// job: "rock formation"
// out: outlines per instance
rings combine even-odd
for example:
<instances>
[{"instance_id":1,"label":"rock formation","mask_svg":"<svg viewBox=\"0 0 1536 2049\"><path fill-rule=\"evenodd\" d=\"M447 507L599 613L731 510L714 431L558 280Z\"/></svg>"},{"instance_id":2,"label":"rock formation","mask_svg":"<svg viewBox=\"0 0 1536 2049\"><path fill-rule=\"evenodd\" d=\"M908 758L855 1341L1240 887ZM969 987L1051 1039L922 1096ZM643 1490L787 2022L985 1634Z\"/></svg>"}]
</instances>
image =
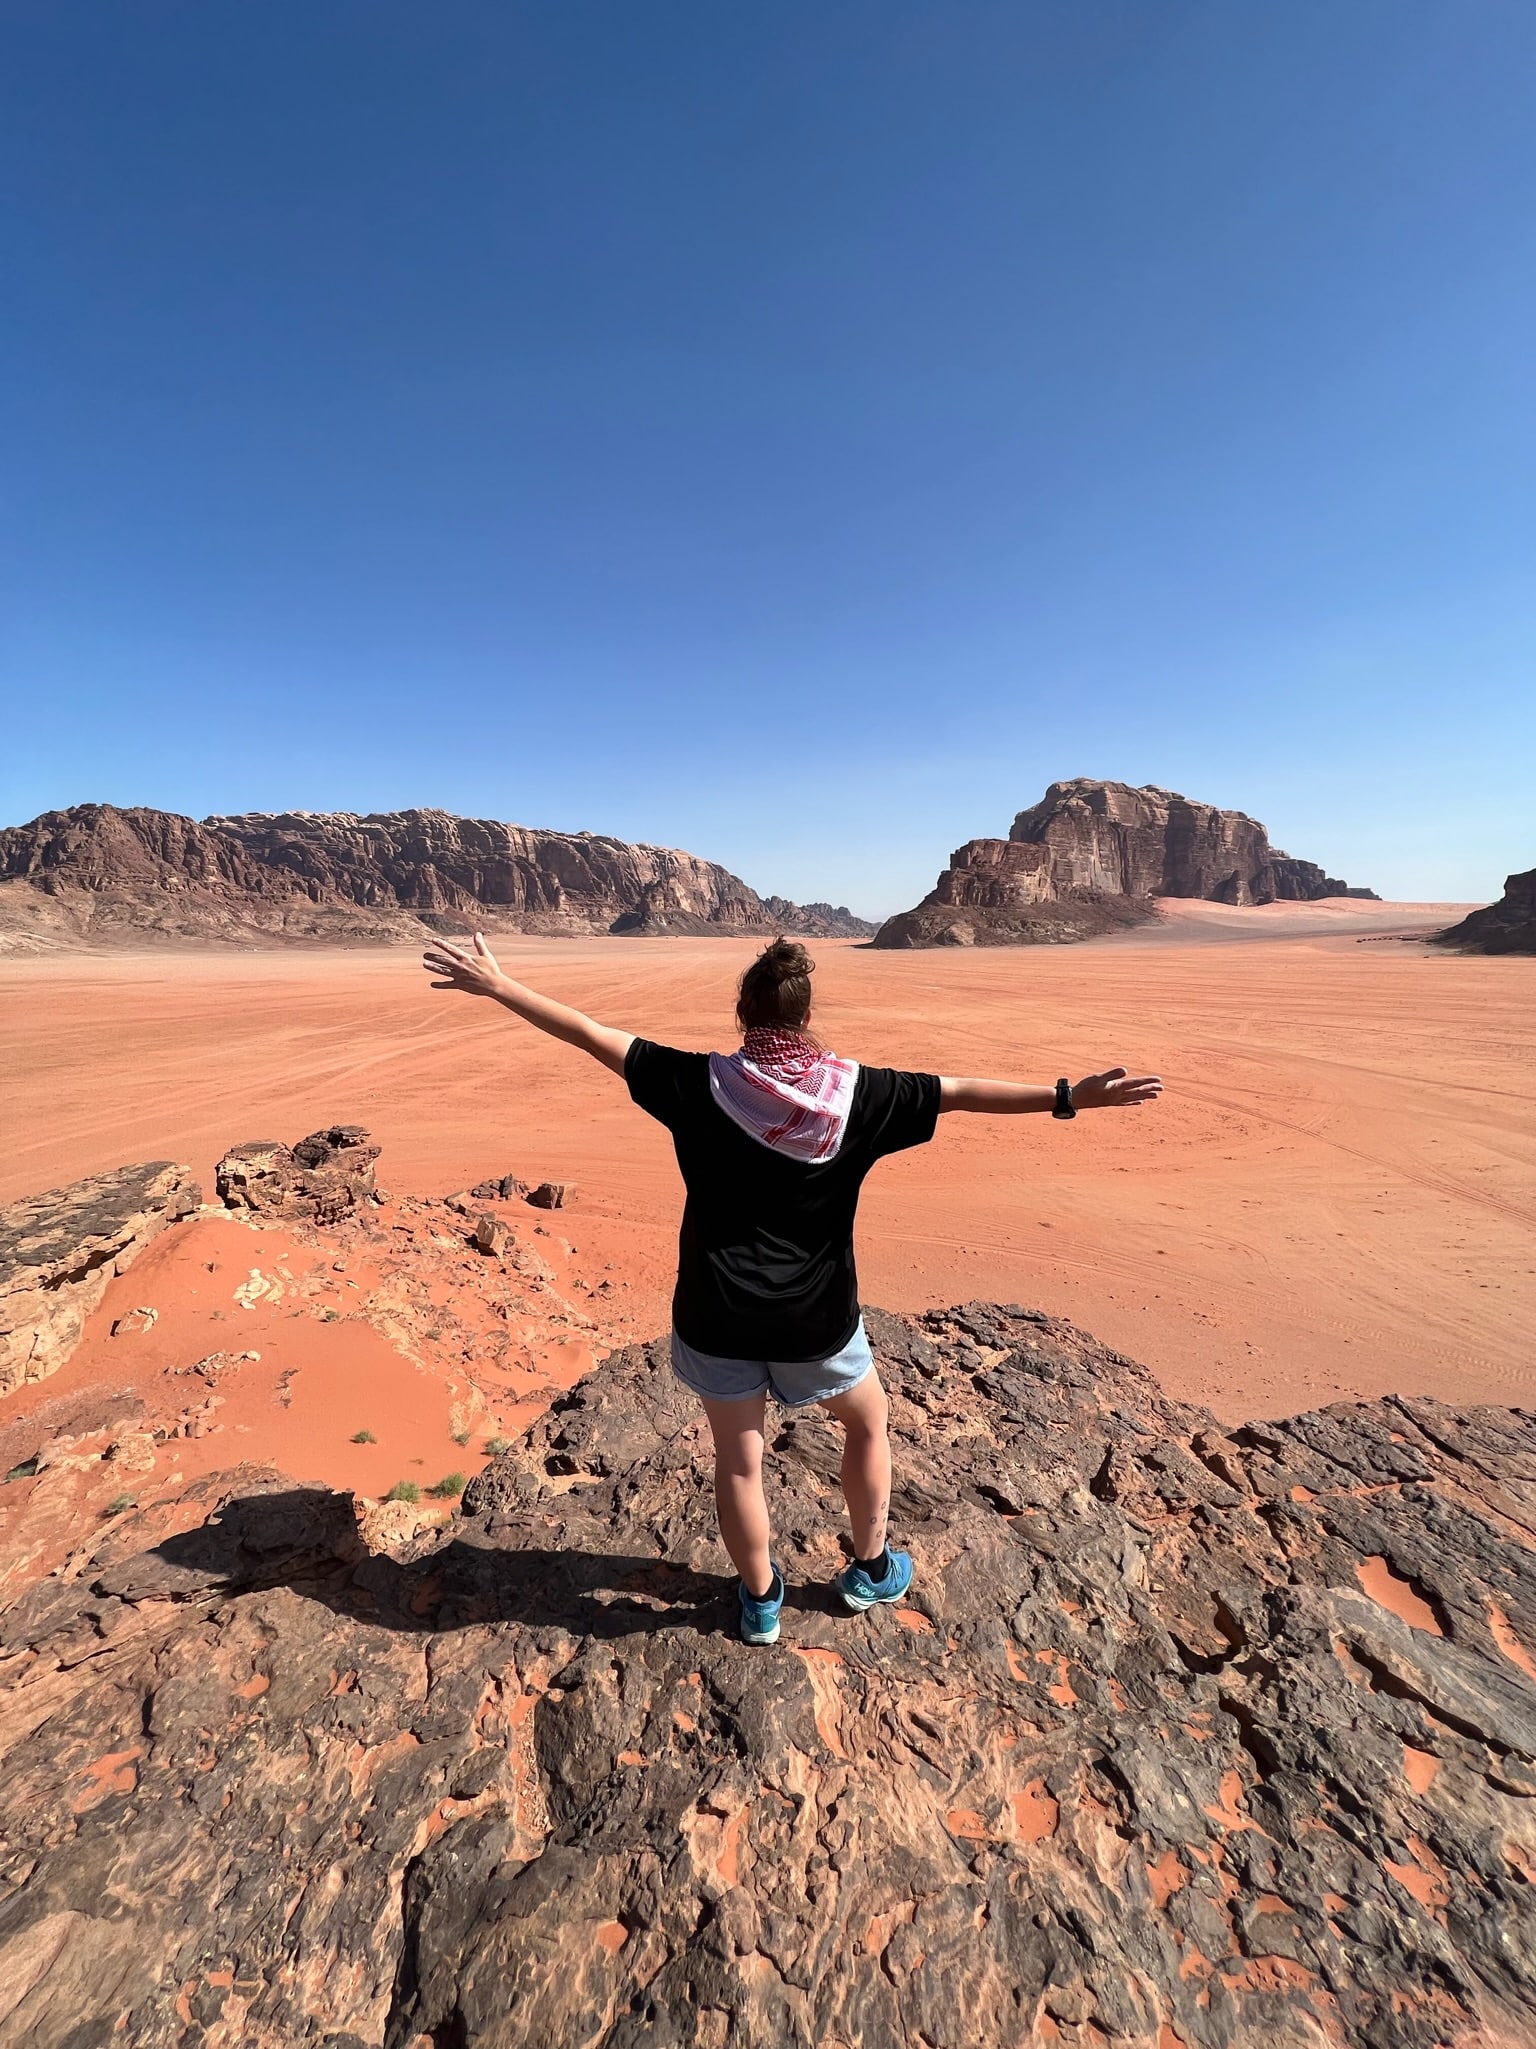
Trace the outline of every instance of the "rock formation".
<instances>
[{"instance_id":1,"label":"rock formation","mask_svg":"<svg viewBox=\"0 0 1536 2049\"><path fill-rule=\"evenodd\" d=\"M248 1211L269 1218L332 1225L360 1203L376 1196L375 1164L382 1148L368 1143L369 1133L359 1125L333 1125L309 1135L290 1148L277 1141L249 1141L233 1147L216 1166L216 1194L227 1209Z\"/></svg>"},{"instance_id":2,"label":"rock formation","mask_svg":"<svg viewBox=\"0 0 1536 2049\"><path fill-rule=\"evenodd\" d=\"M0 1394L55 1373L73 1351L112 1274L121 1273L166 1226L199 1206L202 1194L187 1168L162 1161L125 1167L12 1203L0 1210Z\"/></svg>"},{"instance_id":3,"label":"rock formation","mask_svg":"<svg viewBox=\"0 0 1536 2049\"><path fill-rule=\"evenodd\" d=\"M1536 2040L1536 1419L1519 1412L1387 1399L1227 1431L1079 1332L1033 1312L975 1305L904 1322L870 1313L898 1445L894 1524L919 1564L904 1607L851 1618L824 1591L838 1560L838 1433L818 1414L776 1418L770 1501L791 1589L780 1646L752 1651L735 1641L698 1414L673 1386L659 1345L618 1354L555 1406L472 1485L451 1531L373 1551L351 1498L243 1468L124 1512L0 1614L0 2044L521 2049L528 2043L972 2049L979 2043L1202 2049L1443 2049Z\"/></svg>"},{"instance_id":4,"label":"rock formation","mask_svg":"<svg viewBox=\"0 0 1536 2049\"><path fill-rule=\"evenodd\" d=\"M389 942L474 927L546 934L739 934L785 930L815 936L858 936L874 928L845 909L766 900L725 869L686 853L592 835L544 832L427 809L363 817L350 814L257 814L195 821L152 810L90 804L0 831L0 944L14 950L89 941Z\"/></svg>"},{"instance_id":5,"label":"rock formation","mask_svg":"<svg viewBox=\"0 0 1536 2049\"><path fill-rule=\"evenodd\" d=\"M1321 868L1272 849L1264 826L1240 812L1224 811L1165 790L1081 778L1051 785L1041 803L1017 815L1007 840L976 840L959 849L924 903L885 922L872 943L887 949L945 944L1013 944L1076 940L1148 919L1157 896L1194 897L1236 905L1375 894L1326 876Z\"/></svg>"},{"instance_id":6,"label":"rock formation","mask_svg":"<svg viewBox=\"0 0 1536 2049\"><path fill-rule=\"evenodd\" d=\"M1435 936L1431 943L1480 954L1536 953L1536 869L1506 877L1504 895L1498 902L1472 913L1457 925Z\"/></svg>"}]
</instances>

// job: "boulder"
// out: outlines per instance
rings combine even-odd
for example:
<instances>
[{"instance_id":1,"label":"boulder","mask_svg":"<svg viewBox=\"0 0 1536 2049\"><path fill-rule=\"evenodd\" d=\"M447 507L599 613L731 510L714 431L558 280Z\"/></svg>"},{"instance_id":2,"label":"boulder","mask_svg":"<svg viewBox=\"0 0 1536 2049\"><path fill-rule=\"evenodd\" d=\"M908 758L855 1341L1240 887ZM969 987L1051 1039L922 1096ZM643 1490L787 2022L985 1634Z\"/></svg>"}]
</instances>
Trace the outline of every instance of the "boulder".
<instances>
[{"instance_id":1,"label":"boulder","mask_svg":"<svg viewBox=\"0 0 1536 2049\"><path fill-rule=\"evenodd\" d=\"M1 2043L51 2049L100 2041L517 2049L528 2043L969 2049L980 2043L1134 2049L1439 2049L1536 2040L1536 1417L1517 1411L1385 1398L1227 1430L1070 1325L1020 1309L974 1304L905 1321L867 1313L896 1439L894 1533L918 1561L904 1604L850 1617L827 1589L841 1561L837 1429L821 1414L776 1415L768 1486L789 1592L780 1644L751 1650L734 1637L735 1586L715 1534L707 1435L656 1344L614 1355L475 1479L446 1528L422 1533L279 1473L238 1469L120 1513L65 1566L0 1610Z\"/></svg>"},{"instance_id":2,"label":"boulder","mask_svg":"<svg viewBox=\"0 0 1536 2049\"><path fill-rule=\"evenodd\" d=\"M1466 952L1483 954L1536 953L1536 869L1507 876L1503 896L1499 901L1473 913L1453 927L1434 936L1430 943Z\"/></svg>"},{"instance_id":3,"label":"boulder","mask_svg":"<svg viewBox=\"0 0 1536 2049\"><path fill-rule=\"evenodd\" d=\"M201 1191L187 1167L162 1161L125 1167L0 1207L0 1394L55 1372L71 1355L112 1274L125 1272L140 1252L168 1225L201 1205Z\"/></svg>"},{"instance_id":4,"label":"boulder","mask_svg":"<svg viewBox=\"0 0 1536 2049\"><path fill-rule=\"evenodd\" d=\"M526 1200L530 1205L548 1210L565 1207L574 1199L577 1192L576 1184L568 1182L544 1181L526 1193Z\"/></svg>"},{"instance_id":5,"label":"boulder","mask_svg":"<svg viewBox=\"0 0 1536 2049\"><path fill-rule=\"evenodd\" d=\"M216 1172L216 1194L228 1209L243 1209L265 1218L333 1224L364 1201L377 1196L374 1165L382 1148L368 1143L368 1130L357 1125L334 1125L308 1135L291 1148L275 1140L245 1142L232 1148L219 1163Z\"/></svg>"},{"instance_id":6,"label":"boulder","mask_svg":"<svg viewBox=\"0 0 1536 2049\"><path fill-rule=\"evenodd\" d=\"M511 1239L511 1233L505 1221L487 1213L478 1219L474 1233L474 1243L482 1253L493 1256L500 1256L506 1249Z\"/></svg>"},{"instance_id":7,"label":"boulder","mask_svg":"<svg viewBox=\"0 0 1536 2049\"><path fill-rule=\"evenodd\" d=\"M1237 905L1345 896L1372 897L1374 892L1349 886L1313 864L1272 849L1264 825L1242 813L1220 809L1154 786L1140 787L1082 778L1051 785L1040 803L1018 814L1007 840L975 840L957 850L924 903L885 922L872 943L885 949L961 944L1061 943L1142 922L1153 916L1156 897L1196 897Z\"/></svg>"}]
</instances>

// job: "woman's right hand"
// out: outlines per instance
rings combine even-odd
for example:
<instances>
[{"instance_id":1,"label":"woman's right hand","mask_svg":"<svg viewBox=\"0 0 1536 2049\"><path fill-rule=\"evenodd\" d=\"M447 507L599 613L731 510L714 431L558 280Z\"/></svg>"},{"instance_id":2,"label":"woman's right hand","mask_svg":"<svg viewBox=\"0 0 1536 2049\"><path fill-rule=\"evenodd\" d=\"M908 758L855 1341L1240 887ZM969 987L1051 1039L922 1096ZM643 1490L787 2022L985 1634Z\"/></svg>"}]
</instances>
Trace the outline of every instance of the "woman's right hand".
<instances>
[{"instance_id":1,"label":"woman's right hand","mask_svg":"<svg viewBox=\"0 0 1536 2049\"><path fill-rule=\"evenodd\" d=\"M494 997L502 992L505 980L496 960L485 943L482 935L477 932L474 936L472 953L446 941L435 942L425 951L422 965L429 973L447 978L434 981L431 986L437 989L457 990L470 995Z\"/></svg>"},{"instance_id":2,"label":"woman's right hand","mask_svg":"<svg viewBox=\"0 0 1536 2049\"><path fill-rule=\"evenodd\" d=\"M1071 1094L1074 1108L1080 1110L1102 1107L1126 1107L1156 1100L1163 1091L1162 1078L1155 1076L1131 1077L1125 1068L1117 1067L1088 1077L1072 1085Z\"/></svg>"}]
</instances>

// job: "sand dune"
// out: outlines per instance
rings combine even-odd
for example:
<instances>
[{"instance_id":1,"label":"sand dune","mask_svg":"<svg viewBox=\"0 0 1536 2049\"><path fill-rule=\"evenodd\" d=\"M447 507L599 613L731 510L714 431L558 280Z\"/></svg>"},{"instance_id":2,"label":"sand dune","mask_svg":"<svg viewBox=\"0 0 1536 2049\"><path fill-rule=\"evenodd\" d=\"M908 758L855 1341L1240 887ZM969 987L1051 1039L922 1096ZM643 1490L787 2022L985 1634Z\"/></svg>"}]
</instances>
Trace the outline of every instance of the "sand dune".
<instances>
[{"instance_id":1,"label":"sand dune","mask_svg":"<svg viewBox=\"0 0 1536 2049\"><path fill-rule=\"evenodd\" d=\"M1046 1079L1116 1060L1165 1075L1169 1093L1156 1108L1076 1120L945 1118L934 1145L881 1165L865 1196L860 1255L866 1296L901 1310L981 1296L1046 1306L1150 1364L1174 1393L1208 1400L1224 1415L1285 1412L1342 1395L1424 1390L1445 1398L1527 1403L1536 1395L1536 1126L1529 1076L1536 965L1526 959L1461 959L1378 935L1436 929L1460 907L1328 903L1244 912L1184 903L1161 926L1080 947L881 954L847 942L818 942L820 1027L830 1043L869 1062ZM665 1134L630 1105L619 1082L487 1006L432 992L409 954L354 953L50 958L0 965L0 1053L7 1079L2 1198L138 1157L186 1158L205 1176L228 1143L345 1120L366 1123L384 1146L380 1178L396 1191L440 1194L493 1171L576 1179L582 1194L565 1227L596 1266L624 1278L635 1327L664 1320L680 1191ZM727 1044L733 981L754 943L719 940L516 940L501 949L509 969L610 1021L690 1047Z\"/></svg>"}]
</instances>

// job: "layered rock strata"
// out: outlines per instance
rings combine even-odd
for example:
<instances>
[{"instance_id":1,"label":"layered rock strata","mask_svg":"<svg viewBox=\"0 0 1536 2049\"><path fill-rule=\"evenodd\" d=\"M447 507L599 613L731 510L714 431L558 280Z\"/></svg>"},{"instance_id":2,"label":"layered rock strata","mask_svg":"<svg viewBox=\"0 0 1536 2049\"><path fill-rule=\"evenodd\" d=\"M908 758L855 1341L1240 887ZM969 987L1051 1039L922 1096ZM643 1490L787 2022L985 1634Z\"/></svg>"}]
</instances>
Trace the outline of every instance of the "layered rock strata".
<instances>
[{"instance_id":1,"label":"layered rock strata","mask_svg":"<svg viewBox=\"0 0 1536 2049\"><path fill-rule=\"evenodd\" d=\"M1501 900L1473 913L1453 927L1435 936L1431 943L1480 954L1536 953L1536 869L1507 876Z\"/></svg>"},{"instance_id":2,"label":"layered rock strata","mask_svg":"<svg viewBox=\"0 0 1536 2049\"><path fill-rule=\"evenodd\" d=\"M1264 826L1241 812L1221 810L1165 790L1081 778L1051 785L1040 803L1018 814L1006 840L975 840L956 851L933 891L918 907L885 922L873 942L882 948L1071 941L1151 918L1156 897L1194 897L1236 905L1313 900L1336 895L1372 898L1374 893L1327 876L1320 867L1272 849Z\"/></svg>"},{"instance_id":3,"label":"layered rock strata","mask_svg":"<svg viewBox=\"0 0 1536 2049\"><path fill-rule=\"evenodd\" d=\"M359 1125L334 1125L308 1135L291 1148L274 1140L247 1141L232 1148L216 1166L216 1194L225 1207L270 1219L332 1225L361 1203L376 1198L375 1164L382 1148L369 1143L369 1133Z\"/></svg>"},{"instance_id":4,"label":"layered rock strata","mask_svg":"<svg viewBox=\"0 0 1536 2049\"><path fill-rule=\"evenodd\" d=\"M285 942L401 941L480 925L556 936L602 932L716 934L792 931L813 936L858 936L874 928L844 909L765 900L728 870L689 854L595 835L546 832L424 809L391 814L253 814L196 821L152 810L85 804L0 832L0 939L13 950L75 942L207 940Z\"/></svg>"},{"instance_id":5,"label":"layered rock strata","mask_svg":"<svg viewBox=\"0 0 1536 2049\"><path fill-rule=\"evenodd\" d=\"M112 1274L121 1273L166 1226L200 1206L202 1193L187 1167L161 1161L129 1166L14 1202L0 1210L0 1394L54 1373L71 1355Z\"/></svg>"},{"instance_id":6,"label":"layered rock strata","mask_svg":"<svg viewBox=\"0 0 1536 2049\"><path fill-rule=\"evenodd\" d=\"M370 1554L352 1499L245 1468L129 1511L0 1615L1 2045L413 2045L924 2045L1038 2042L1150 2049L1349 2043L1359 2049L1461 2049L1536 2039L1536 1420L1519 1412L1383 1399L1228 1431L1071 1326L1020 1310L974 1305L906 1322L869 1314L897 1439L896 1533L917 1556L917 1586L902 1608L849 1617L825 1589L839 1561L838 1432L818 1414L776 1420L770 1500L790 1590L780 1645L753 1651L736 1641L701 1426L654 1346L621 1353L563 1398L471 1487L452 1531Z\"/></svg>"}]
</instances>

